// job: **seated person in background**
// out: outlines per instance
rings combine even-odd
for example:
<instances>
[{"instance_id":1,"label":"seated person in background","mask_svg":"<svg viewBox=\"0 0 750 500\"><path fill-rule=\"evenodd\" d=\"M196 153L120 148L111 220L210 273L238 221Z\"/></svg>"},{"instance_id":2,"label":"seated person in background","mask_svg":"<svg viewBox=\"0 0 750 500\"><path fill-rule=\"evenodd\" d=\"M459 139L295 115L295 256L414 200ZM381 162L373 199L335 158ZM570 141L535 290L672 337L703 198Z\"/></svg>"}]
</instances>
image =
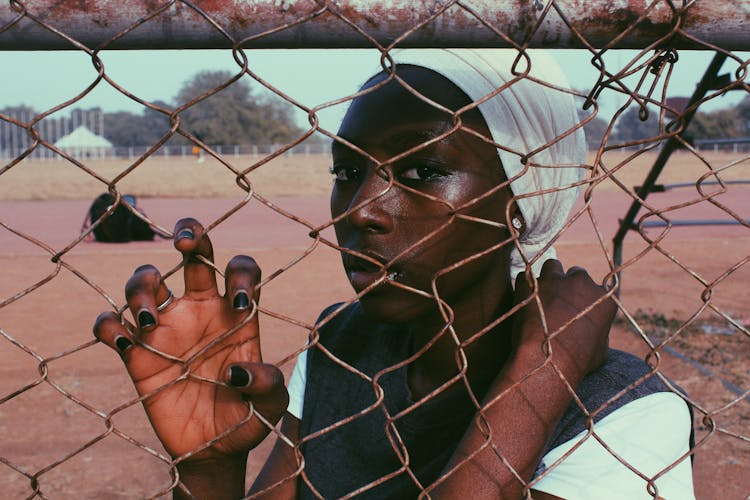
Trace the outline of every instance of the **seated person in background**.
<instances>
[{"instance_id":1,"label":"seated person in background","mask_svg":"<svg viewBox=\"0 0 750 500\"><path fill-rule=\"evenodd\" d=\"M244 495L247 456L280 418L282 433L250 492L277 498L333 498L353 494L368 498L412 498L424 493L436 498L520 498L529 491L534 498L693 498L689 456L691 421L687 405L634 356L607 348L608 333L616 308L606 289L594 283L584 269L572 267L565 273L550 244L565 222L586 170L584 139L571 95L510 72L515 55L504 51L432 50L396 53L396 75L383 71L370 78L350 105L333 145L331 212L344 267L357 298L328 308L320 315L308 346L300 355L287 392L279 369L261 361L258 316L260 269L249 256L234 257L227 266L224 296L218 292L214 270L195 257L213 258L212 246L202 226L193 219L183 219L175 226L175 247L186 256L184 297L174 298L153 266L139 267L126 286L126 297L137 324L127 330L114 313L102 313L95 324L96 337L120 352L158 437L176 462L180 480L198 498L237 498ZM552 60L534 53L532 75L558 86L565 84ZM606 450L587 429L592 429L617 456ZM521 58L518 72L529 64Z\"/></svg>"}]
</instances>

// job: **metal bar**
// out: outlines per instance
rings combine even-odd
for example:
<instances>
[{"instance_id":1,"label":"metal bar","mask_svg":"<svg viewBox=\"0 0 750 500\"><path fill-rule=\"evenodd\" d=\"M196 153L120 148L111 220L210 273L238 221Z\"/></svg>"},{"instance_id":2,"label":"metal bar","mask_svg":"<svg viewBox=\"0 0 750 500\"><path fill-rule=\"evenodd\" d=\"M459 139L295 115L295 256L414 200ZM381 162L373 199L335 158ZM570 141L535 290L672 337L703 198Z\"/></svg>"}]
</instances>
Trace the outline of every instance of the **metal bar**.
<instances>
[{"instance_id":1,"label":"metal bar","mask_svg":"<svg viewBox=\"0 0 750 500\"><path fill-rule=\"evenodd\" d=\"M636 191L637 197L632 203L624 218L620 220L620 225L618 231L613 239L613 265L618 268L622 263L622 252L624 239L629 230L634 228L633 224L642 204L641 200L645 200L654 187L658 178L671 155L681 143L672 136L665 143L641 187ZM727 57L724 53L716 53L697 86L686 107L689 108L702 99L711 86ZM683 114L684 127L686 130L694 115L696 110Z\"/></svg>"},{"instance_id":2,"label":"metal bar","mask_svg":"<svg viewBox=\"0 0 750 500\"><path fill-rule=\"evenodd\" d=\"M115 49L222 48L272 30L277 31L242 44L249 48L309 48L372 47L372 42L342 20L343 16L385 46L450 3L446 0L212 0L196 0L190 4L176 0L170 7L106 47ZM34 21L33 17L57 29L90 48L101 48L116 35L169 3L150 0L18 0L12 3L6 0L0 8L0 50L62 50L75 48L71 43ZM530 33L545 11L545 1L519 1L475 0L469 3L473 13L458 2L398 44L405 47L453 46L498 47L510 45L480 22L475 14L503 32L517 45L529 41L529 47L582 48L582 44L554 9L550 9L535 34ZM636 0L555 0L555 6L594 47L603 47L622 32L629 32L614 48L641 48L669 34L682 13L670 9L669 2ZM686 34L728 50L750 50L750 3L727 0L700 0L688 3L681 27ZM678 34L668 43L675 48L698 48L695 43ZM231 41L191 6L199 8L230 36ZM301 25L294 23L305 16L313 16ZM14 24L21 8L27 14ZM642 16L646 17L635 26L631 26ZM682 2L673 2L679 8Z\"/></svg>"},{"instance_id":3,"label":"metal bar","mask_svg":"<svg viewBox=\"0 0 750 500\"><path fill-rule=\"evenodd\" d=\"M739 138L719 139L700 139L694 140L693 144L696 146L710 145L715 144L723 144L746 143L750 143L750 137L743 137Z\"/></svg>"},{"instance_id":4,"label":"metal bar","mask_svg":"<svg viewBox=\"0 0 750 500\"><path fill-rule=\"evenodd\" d=\"M696 187L697 182L680 182L682 183L660 184L654 184L652 188L651 192L664 192L671 189L690 187ZM700 183L700 186L731 185L739 185L750 184L750 180L728 180L724 181L705 181ZM642 186L635 186L634 190L639 190Z\"/></svg>"},{"instance_id":5,"label":"metal bar","mask_svg":"<svg viewBox=\"0 0 750 500\"><path fill-rule=\"evenodd\" d=\"M742 223L734 219L694 219L692 220L672 220L668 223L662 220L646 221L642 222L642 227L646 228L663 227L670 225L674 227L679 226L696 226L700 225L704 226L713 225L742 225ZM744 224L750 225L750 220L746 220Z\"/></svg>"}]
</instances>

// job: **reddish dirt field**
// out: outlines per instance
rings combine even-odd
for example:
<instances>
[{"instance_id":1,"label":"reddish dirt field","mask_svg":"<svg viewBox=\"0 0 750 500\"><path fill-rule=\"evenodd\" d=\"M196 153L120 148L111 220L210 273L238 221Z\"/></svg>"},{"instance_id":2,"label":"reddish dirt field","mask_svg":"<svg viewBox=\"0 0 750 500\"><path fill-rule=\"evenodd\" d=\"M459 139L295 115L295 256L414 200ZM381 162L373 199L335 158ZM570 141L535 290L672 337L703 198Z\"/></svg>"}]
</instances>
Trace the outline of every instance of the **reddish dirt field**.
<instances>
[{"instance_id":1,"label":"reddish dirt field","mask_svg":"<svg viewBox=\"0 0 750 500\"><path fill-rule=\"evenodd\" d=\"M0 310L0 374L0 456L13 466L0 465L2 498L27 498L34 493L26 474L37 476L39 487L45 498L142 498L154 495L170 487L167 465L109 430L103 416L135 398L135 392L116 355L101 344L92 344L91 325L97 314L110 306L99 294L75 274L79 273L112 296L119 305L124 301L122 286L136 265L151 263L166 271L180 262L169 241L115 245L82 242L63 257L66 267L57 268L46 251L0 228L0 300L5 300L51 277L49 281ZM700 279L710 283L748 256L750 237L746 228L736 226L673 228L659 246L664 252L652 249L624 270L621 301L627 312L656 312L684 322L702 306ZM699 499L746 499L750 491L749 402L723 383L738 373L724 373L720 364L690 362L672 353L684 353L676 342L669 345L676 349L661 351L660 370L685 388L696 405L696 431L699 442L694 467L696 494ZM308 229L279 216L254 202L219 226L212 234L220 267L237 252L249 253L259 261L266 277L293 262L312 247ZM321 243L306 257L263 288L262 307L310 323L324 306L352 296L335 252ZM76 238L88 201L51 201L47 202L0 202L0 219L58 251ZM579 264L588 268L595 279L602 279L609 269L586 214L562 238L557 249L565 265ZM143 209L168 228L181 216L192 215L209 224L236 203L227 199L189 200L143 199ZM265 315L261 317L265 361L280 362L288 375L294 362L287 359L305 344L307 330ZM735 317L748 318L750 297L748 265L743 265L713 287L711 304ZM114 414L112 421L117 431L157 450L161 450L138 402ZM615 194L599 197L593 207L607 249L628 200ZM315 227L328 219L327 201L319 196L275 199L281 208L303 216ZM620 323L612 331L612 345L645 356L647 343ZM740 214L750 213L750 196L739 190L727 202ZM625 262L648 247L636 233L626 240ZM251 477L268 450L268 441L253 453L247 472ZM746 360L732 385L750 389ZM717 215L707 210L679 212L683 218L708 218ZM667 205L677 203L678 195L663 195L652 202ZM714 416L714 430L701 420L705 411ZM179 295L180 275L172 277L168 283ZM37 383L34 387L8 400L17 391ZM745 435L745 441L732 437L731 433ZM747 349L747 337L738 348ZM39 372L48 374L43 382Z\"/></svg>"}]
</instances>

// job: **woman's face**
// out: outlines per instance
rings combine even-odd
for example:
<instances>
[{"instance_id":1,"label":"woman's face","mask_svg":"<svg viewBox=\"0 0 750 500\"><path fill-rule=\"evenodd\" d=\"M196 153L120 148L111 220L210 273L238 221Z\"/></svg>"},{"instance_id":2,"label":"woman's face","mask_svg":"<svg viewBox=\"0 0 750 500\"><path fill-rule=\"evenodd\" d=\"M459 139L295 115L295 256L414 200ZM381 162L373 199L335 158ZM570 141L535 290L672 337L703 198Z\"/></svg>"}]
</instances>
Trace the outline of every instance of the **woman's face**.
<instances>
[{"instance_id":1,"label":"woman's face","mask_svg":"<svg viewBox=\"0 0 750 500\"><path fill-rule=\"evenodd\" d=\"M398 83L393 81L353 101L337 134L373 157L375 161L341 143L333 143L333 172L336 177L331 199L332 217L343 217L334 225L348 279L358 293L372 287L360 300L365 312L381 321L400 322L413 320L435 310L435 299L424 297L424 293L432 294L432 284L440 271L509 240L505 212L511 197L508 186L497 188L506 181L495 147L465 131L458 131L401 159L391 159L448 131L453 127L453 116L420 100ZM509 286L509 244L481 258L470 260L436 280L438 295L452 305L465 299L491 279L499 292ZM469 103L468 97L445 78L429 70L412 66L401 66L398 74L424 95L453 111ZM479 112L463 114L464 125L487 137L491 136ZM371 79L365 87L369 89L387 78L381 74ZM412 288L425 292L421 295L402 287ZM474 199L495 190L479 202ZM365 254L370 260L355 255Z\"/></svg>"}]
</instances>

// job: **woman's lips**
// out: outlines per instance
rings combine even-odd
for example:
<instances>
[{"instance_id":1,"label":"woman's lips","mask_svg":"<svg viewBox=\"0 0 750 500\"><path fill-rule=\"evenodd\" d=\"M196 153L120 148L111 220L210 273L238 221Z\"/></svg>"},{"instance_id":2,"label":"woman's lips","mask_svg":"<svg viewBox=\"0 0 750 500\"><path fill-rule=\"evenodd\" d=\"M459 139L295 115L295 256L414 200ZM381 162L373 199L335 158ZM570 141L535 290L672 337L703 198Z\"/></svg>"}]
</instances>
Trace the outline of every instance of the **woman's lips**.
<instances>
[{"instance_id":1,"label":"woman's lips","mask_svg":"<svg viewBox=\"0 0 750 500\"><path fill-rule=\"evenodd\" d=\"M367 252L358 252L373 260L368 260L358 256L350 254L346 254L345 259L345 266L348 278L354 289L359 292L371 286L379 280L387 281L397 279L399 272L394 269L386 269L386 259L378 255Z\"/></svg>"},{"instance_id":2,"label":"woman's lips","mask_svg":"<svg viewBox=\"0 0 750 500\"><path fill-rule=\"evenodd\" d=\"M370 287L379 280L385 283L386 282L398 280L399 274L397 271L392 270L386 274L381 268L376 271L371 272L360 270L349 270L347 273L349 280L352 286L358 293ZM379 289L379 285L374 288L369 292Z\"/></svg>"},{"instance_id":3,"label":"woman's lips","mask_svg":"<svg viewBox=\"0 0 750 500\"><path fill-rule=\"evenodd\" d=\"M382 278L383 275L383 271L373 272L369 272L358 270L352 270L348 272L348 278L352 286L358 293L372 286L378 279Z\"/></svg>"}]
</instances>

